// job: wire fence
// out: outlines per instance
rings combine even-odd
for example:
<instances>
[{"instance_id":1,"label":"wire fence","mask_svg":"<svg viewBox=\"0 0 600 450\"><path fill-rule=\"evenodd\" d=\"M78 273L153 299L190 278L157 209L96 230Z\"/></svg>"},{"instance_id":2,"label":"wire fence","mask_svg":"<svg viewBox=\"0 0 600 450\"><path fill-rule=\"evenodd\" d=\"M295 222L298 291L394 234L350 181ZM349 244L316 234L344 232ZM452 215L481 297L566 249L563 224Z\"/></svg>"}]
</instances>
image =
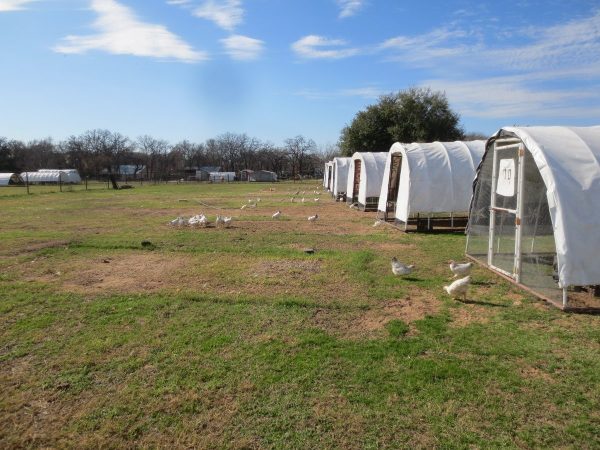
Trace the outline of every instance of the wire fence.
<instances>
[{"instance_id":1,"label":"wire fence","mask_svg":"<svg viewBox=\"0 0 600 450\"><path fill-rule=\"evenodd\" d=\"M23 184L11 184L4 186L0 186L0 198L7 196L62 192L93 191L117 189L127 189L137 187L148 186L182 184L182 185L197 184L242 183L255 182L226 176L218 177L202 178L185 173L177 173L168 175L147 173L142 176L113 175L101 174L82 178L80 183L66 183L60 179L56 182L30 182L26 177ZM308 177L301 180L308 180L314 178ZM292 181L302 181L300 180L288 180Z\"/></svg>"}]
</instances>

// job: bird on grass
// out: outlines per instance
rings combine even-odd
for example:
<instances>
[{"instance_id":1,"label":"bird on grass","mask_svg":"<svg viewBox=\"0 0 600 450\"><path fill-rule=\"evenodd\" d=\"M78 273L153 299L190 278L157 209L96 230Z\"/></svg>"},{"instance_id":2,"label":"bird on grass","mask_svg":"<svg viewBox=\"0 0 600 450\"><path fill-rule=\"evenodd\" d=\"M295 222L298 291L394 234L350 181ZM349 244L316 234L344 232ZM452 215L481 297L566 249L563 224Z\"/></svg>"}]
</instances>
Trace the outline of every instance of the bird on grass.
<instances>
[{"instance_id":1,"label":"bird on grass","mask_svg":"<svg viewBox=\"0 0 600 450\"><path fill-rule=\"evenodd\" d=\"M294 203L295 201L295 197L291 197L291 202Z\"/></svg>"},{"instance_id":2,"label":"bird on grass","mask_svg":"<svg viewBox=\"0 0 600 450\"><path fill-rule=\"evenodd\" d=\"M453 260L449 260L449 267L453 274L454 272L454 279L458 276L464 276L469 275L473 266L473 262L463 263L457 263Z\"/></svg>"},{"instance_id":3,"label":"bird on grass","mask_svg":"<svg viewBox=\"0 0 600 450\"><path fill-rule=\"evenodd\" d=\"M358 205L357 203L353 203L348 207L351 209L358 209Z\"/></svg>"},{"instance_id":4,"label":"bird on grass","mask_svg":"<svg viewBox=\"0 0 600 450\"><path fill-rule=\"evenodd\" d=\"M170 221L170 225L175 226L183 226L185 223L185 219L181 216L178 217Z\"/></svg>"},{"instance_id":5,"label":"bird on grass","mask_svg":"<svg viewBox=\"0 0 600 450\"><path fill-rule=\"evenodd\" d=\"M409 275L413 270L415 266L413 265L407 265L402 263L398 261L396 257L391 258L391 265L393 274L402 276L403 275Z\"/></svg>"},{"instance_id":6,"label":"bird on grass","mask_svg":"<svg viewBox=\"0 0 600 450\"><path fill-rule=\"evenodd\" d=\"M243 207L239 208L242 210L246 208L248 206L245 204L241 206Z\"/></svg>"},{"instance_id":7,"label":"bird on grass","mask_svg":"<svg viewBox=\"0 0 600 450\"><path fill-rule=\"evenodd\" d=\"M256 202L261 202L261 198L260 197L256 199Z\"/></svg>"},{"instance_id":8,"label":"bird on grass","mask_svg":"<svg viewBox=\"0 0 600 450\"><path fill-rule=\"evenodd\" d=\"M320 199L318 198L314 198L314 202L319 202Z\"/></svg>"},{"instance_id":9,"label":"bird on grass","mask_svg":"<svg viewBox=\"0 0 600 450\"><path fill-rule=\"evenodd\" d=\"M217 227L222 224L223 224L223 217L219 215L217 215L216 218L215 222L215 226L217 226Z\"/></svg>"},{"instance_id":10,"label":"bird on grass","mask_svg":"<svg viewBox=\"0 0 600 450\"><path fill-rule=\"evenodd\" d=\"M305 203L305 199L304 196L301 200L302 203Z\"/></svg>"},{"instance_id":11,"label":"bird on grass","mask_svg":"<svg viewBox=\"0 0 600 450\"><path fill-rule=\"evenodd\" d=\"M374 222L373 227L377 227L383 224L385 222L379 219L378 219Z\"/></svg>"},{"instance_id":12,"label":"bird on grass","mask_svg":"<svg viewBox=\"0 0 600 450\"><path fill-rule=\"evenodd\" d=\"M230 217L224 216L222 219L223 226L226 228L229 228L232 223L232 217Z\"/></svg>"},{"instance_id":13,"label":"bird on grass","mask_svg":"<svg viewBox=\"0 0 600 450\"><path fill-rule=\"evenodd\" d=\"M467 276L457 280L452 283L448 286L444 286L444 290L451 296L456 299L462 297L463 300L466 300L466 297L470 282L471 282L471 276Z\"/></svg>"},{"instance_id":14,"label":"bird on grass","mask_svg":"<svg viewBox=\"0 0 600 450\"><path fill-rule=\"evenodd\" d=\"M193 215L188 221L188 225L193 226L199 225L200 223L200 219L201 215Z\"/></svg>"},{"instance_id":15,"label":"bird on grass","mask_svg":"<svg viewBox=\"0 0 600 450\"><path fill-rule=\"evenodd\" d=\"M273 219L278 219L280 217L281 213L280 209L279 211L278 209L272 216Z\"/></svg>"},{"instance_id":16,"label":"bird on grass","mask_svg":"<svg viewBox=\"0 0 600 450\"><path fill-rule=\"evenodd\" d=\"M315 215L308 217L308 221L313 222L313 223L317 221L319 217L318 214L315 214Z\"/></svg>"}]
</instances>

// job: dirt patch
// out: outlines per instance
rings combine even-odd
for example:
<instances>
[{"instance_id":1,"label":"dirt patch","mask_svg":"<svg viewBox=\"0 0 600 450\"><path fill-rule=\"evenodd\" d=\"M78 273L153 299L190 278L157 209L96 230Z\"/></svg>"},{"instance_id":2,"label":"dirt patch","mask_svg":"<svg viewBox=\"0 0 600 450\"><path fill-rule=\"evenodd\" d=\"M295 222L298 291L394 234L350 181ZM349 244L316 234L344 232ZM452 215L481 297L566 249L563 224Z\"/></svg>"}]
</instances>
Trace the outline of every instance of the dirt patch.
<instances>
[{"instance_id":1,"label":"dirt patch","mask_svg":"<svg viewBox=\"0 0 600 450\"><path fill-rule=\"evenodd\" d=\"M44 241L31 243L15 250L9 253L9 255L19 255L25 253L31 253L50 248L67 247L73 243L73 241L65 240L54 240L50 241Z\"/></svg>"},{"instance_id":2,"label":"dirt patch","mask_svg":"<svg viewBox=\"0 0 600 450\"><path fill-rule=\"evenodd\" d=\"M452 310L452 321L450 326L456 328L465 327L471 324L483 324L488 323L490 319L495 313L488 308L473 304L461 304L460 307Z\"/></svg>"},{"instance_id":3,"label":"dirt patch","mask_svg":"<svg viewBox=\"0 0 600 450\"><path fill-rule=\"evenodd\" d=\"M310 276L318 273L321 271L322 263L318 260L299 260L282 259L274 261L262 261L254 265L250 270L251 277L272 278L276 279L285 276Z\"/></svg>"},{"instance_id":4,"label":"dirt patch","mask_svg":"<svg viewBox=\"0 0 600 450\"><path fill-rule=\"evenodd\" d=\"M528 366L520 369L519 371L521 376L526 379L530 379L541 380L548 383L555 383L555 379L549 374L538 368L532 366Z\"/></svg>"},{"instance_id":5,"label":"dirt patch","mask_svg":"<svg viewBox=\"0 0 600 450\"><path fill-rule=\"evenodd\" d=\"M339 311L319 308L315 312L311 320L314 325L326 331L342 337L351 339L375 337L382 333L387 323L393 320L400 320L408 324L424 318L428 315L434 315L440 311L441 303L435 297L424 292L413 289L409 295L402 299L388 300L377 304L367 309L345 315ZM415 330L411 327L409 334L413 334Z\"/></svg>"},{"instance_id":6,"label":"dirt patch","mask_svg":"<svg viewBox=\"0 0 600 450\"><path fill-rule=\"evenodd\" d=\"M186 281L184 268L190 263L191 258L181 255L177 256L146 252L141 252L104 258L86 260L85 264L76 264L62 265L56 270L47 270L41 275L29 278L30 281L59 282L64 290L71 292L82 293L140 292L156 291L171 286L180 285Z\"/></svg>"}]
</instances>

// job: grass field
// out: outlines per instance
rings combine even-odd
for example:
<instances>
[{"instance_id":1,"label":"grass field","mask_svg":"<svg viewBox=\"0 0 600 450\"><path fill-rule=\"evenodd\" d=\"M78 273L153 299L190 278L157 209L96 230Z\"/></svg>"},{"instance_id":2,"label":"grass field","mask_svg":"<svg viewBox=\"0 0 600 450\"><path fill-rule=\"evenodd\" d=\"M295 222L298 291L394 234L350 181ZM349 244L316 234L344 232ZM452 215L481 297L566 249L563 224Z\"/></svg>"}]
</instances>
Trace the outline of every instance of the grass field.
<instances>
[{"instance_id":1,"label":"grass field","mask_svg":"<svg viewBox=\"0 0 600 450\"><path fill-rule=\"evenodd\" d=\"M600 316L567 314L547 306L484 269L476 268L468 302L452 301L441 288L451 276L445 261L463 258L465 236L405 234L387 226L373 227L374 214L352 211L323 194L319 203L312 202L314 184L146 185L123 191L96 190L29 195L5 190L0 197L0 448L41 447L343 448L520 447L600 448ZM194 229L167 226L175 216L201 213L234 215L233 227ZM404 279L392 276L389 261L392 256L417 265L415 274ZM307 204L289 202L291 190L307 190ZM258 207L240 210L241 205L260 196ZM305 219L316 212L322 218L314 225ZM284 214L278 222L270 218L277 208ZM142 248L141 240L152 241L154 248ZM307 246L317 249L313 256L302 252Z\"/></svg>"}]
</instances>

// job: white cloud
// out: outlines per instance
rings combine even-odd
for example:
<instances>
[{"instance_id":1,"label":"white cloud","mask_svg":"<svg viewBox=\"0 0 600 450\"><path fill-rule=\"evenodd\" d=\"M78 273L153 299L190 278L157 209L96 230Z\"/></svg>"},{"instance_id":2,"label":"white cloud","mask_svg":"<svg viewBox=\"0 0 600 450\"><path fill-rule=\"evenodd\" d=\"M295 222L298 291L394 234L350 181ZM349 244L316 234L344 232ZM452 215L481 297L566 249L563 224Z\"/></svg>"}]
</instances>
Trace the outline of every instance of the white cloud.
<instances>
[{"instance_id":1,"label":"white cloud","mask_svg":"<svg viewBox=\"0 0 600 450\"><path fill-rule=\"evenodd\" d=\"M575 113L581 116L588 114L596 114L600 109L600 90L596 88L571 88L567 90L548 89L540 88L538 83L547 77L541 73L538 80L535 75L498 77L478 80L457 81L441 80L426 80L423 85L446 92L451 104L459 109L462 114L473 117L510 119L516 117L561 117L570 116Z\"/></svg>"},{"instance_id":2,"label":"white cloud","mask_svg":"<svg viewBox=\"0 0 600 450\"><path fill-rule=\"evenodd\" d=\"M190 45L161 25L145 23L138 19L130 8L122 5L115 0L92 0L91 7L99 16L93 24L93 28L97 30L97 34L81 36L66 36L60 44L54 47L55 52L70 54L81 54L93 50L100 50L114 54L124 54L165 59L172 59L187 62L196 62L207 58L207 54L193 49Z\"/></svg>"},{"instance_id":3,"label":"white cloud","mask_svg":"<svg viewBox=\"0 0 600 450\"><path fill-rule=\"evenodd\" d=\"M25 9L26 5L33 2L38 0L0 0L0 12L16 11Z\"/></svg>"},{"instance_id":4,"label":"white cloud","mask_svg":"<svg viewBox=\"0 0 600 450\"><path fill-rule=\"evenodd\" d=\"M190 3L192 1L190 0L167 0L167 4L174 5L186 5Z\"/></svg>"},{"instance_id":5,"label":"white cloud","mask_svg":"<svg viewBox=\"0 0 600 450\"><path fill-rule=\"evenodd\" d=\"M347 43L343 40L335 39L329 39L321 36L313 35L308 35L293 43L292 48L297 55L304 58L323 59L340 59L356 55L359 53L359 49L346 47Z\"/></svg>"},{"instance_id":6,"label":"white cloud","mask_svg":"<svg viewBox=\"0 0 600 450\"><path fill-rule=\"evenodd\" d=\"M344 18L352 16L356 14L365 4L365 0L337 0L337 3L340 8L339 18Z\"/></svg>"},{"instance_id":7,"label":"white cloud","mask_svg":"<svg viewBox=\"0 0 600 450\"><path fill-rule=\"evenodd\" d=\"M227 54L232 58L236 60L253 60L258 58L264 50L264 42L260 40L240 35L234 35L220 40L224 47Z\"/></svg>"},{"instance_id":8,"label":"white cloud","mask_svg":"<svg viewBox=\"0 0 600 450\"><path fill-rule=\"evenodd\" d=\"M243 21L244 10L241 6L241 0L224 0L220 1L212 0L205 0L203 4L193 10L193 14L198 17L213 21L215 23L223 29L231 31Z\"/></svg>"},{"instance_id":9,"label":"white cloud","mask_svg":"<svg viewBox=\"0 0 600 450\"><path fill-rule=\"evenodd\" d=\"M600 11L593 16L545 27L505 28L496 33L488 33L485 38L467 26L463 29L443 29L415 36L398 36L384 42L377 48L392 60L408 68L427 67L433 73L432 79L422 84L446 92L451 102L462 114L473 117L513 119L517 117L550 118L579 118L586 121L598 114L600 102Z\"/></svg>"}]
</instances>

